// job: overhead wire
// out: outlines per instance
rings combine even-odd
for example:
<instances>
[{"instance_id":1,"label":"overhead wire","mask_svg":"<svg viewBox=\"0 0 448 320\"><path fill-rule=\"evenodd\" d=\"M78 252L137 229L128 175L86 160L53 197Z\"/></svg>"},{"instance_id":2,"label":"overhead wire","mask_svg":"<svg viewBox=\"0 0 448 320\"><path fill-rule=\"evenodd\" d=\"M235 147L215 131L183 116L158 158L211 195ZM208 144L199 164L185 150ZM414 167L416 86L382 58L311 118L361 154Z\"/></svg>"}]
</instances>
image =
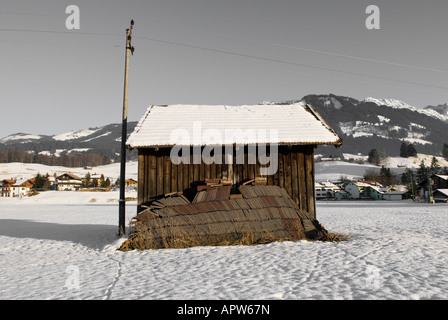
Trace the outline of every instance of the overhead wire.
<instances>
[{"instance_id":1,"label":"overhead wire","mask_svg":"<svg viewBox=\"0 0 448 320\"><path fill-rule=\"evenodd\" d=\"M429 84L413 81L395 79L393 78L343 70L321 66L295 62L287 61L279 59L248 54L238 52L195 45L143 36L135 35L132 37L139 39L166 44L211 52L257 60L286 65L331 72L353 76L366 77L370 79L385 80L405 84L425 87L439 89L447 90L448 87L439 85ZM30 29L22 29L0 28L0 32L19 32L42 33L67 34L74 35L109 36L114 37L123 36L117 34L97 32L83 32L76 30L75 32L69 31L46 30ZM284 46L308 51L334 55L375 62L391 64L404 67L411 67L428 71L436 71L444 73L448 73L443 70L438 70L383 61L353 56L344 55L322 51L289 46ZM271 44L274 45L281 46L277 44ZM245 38L239 38L242 40Z\"/></svg>"}]
</instances>

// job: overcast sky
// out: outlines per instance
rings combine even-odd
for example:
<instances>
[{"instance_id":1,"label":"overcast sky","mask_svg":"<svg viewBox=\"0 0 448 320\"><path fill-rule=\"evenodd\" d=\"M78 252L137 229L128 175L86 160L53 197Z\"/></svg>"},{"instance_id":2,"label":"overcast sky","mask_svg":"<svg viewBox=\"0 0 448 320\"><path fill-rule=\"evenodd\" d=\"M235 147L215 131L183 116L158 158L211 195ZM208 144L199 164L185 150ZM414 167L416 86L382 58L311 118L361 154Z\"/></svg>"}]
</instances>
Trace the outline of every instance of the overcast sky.
<instances>
[{"instance_id":1,"label":"overcast sky","mask_svg":"<svg viewBox=\"0 0 448 320\"><path fill-rule=\"evenodd\" d=\"M19 132L52 135L74 130L121 122L123 89L125 31L131 19L136 20L132 42L136 53L131 57L129 91L129 120L139 120L149 104L256 104L266 100L299 99L308 94L337 94L362 99L369 97L399 99L418 107L448 103L448 1L378 0L326 0L290 1L282 0L158 0L99 1L1 0L0 13L0 96L1 114L0 137ZM374 4L380 8L380 30L366 29L366 6ZM66 29L67 5L77 5L80 10L80 30Z\"/></svg>"}]
</instances>

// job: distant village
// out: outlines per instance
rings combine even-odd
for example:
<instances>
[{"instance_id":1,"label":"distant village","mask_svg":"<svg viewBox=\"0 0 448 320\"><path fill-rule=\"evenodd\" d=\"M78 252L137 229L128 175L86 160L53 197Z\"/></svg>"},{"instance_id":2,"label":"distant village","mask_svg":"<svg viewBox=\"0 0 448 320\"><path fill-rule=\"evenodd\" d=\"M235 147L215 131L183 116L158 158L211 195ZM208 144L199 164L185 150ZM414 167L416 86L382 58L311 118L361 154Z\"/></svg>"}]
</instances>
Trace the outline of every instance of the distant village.
<instances>
[{"instance_id":1,"label":"distant village","mask_svg":"<svg viewBox=\"0 0 448 320\"><path fill-rule=\"evenodd\" d=\"M105 178L103 174L91 174L89 173L83 178L69 172L56 176L43 176L39 174L33 178L25 179L4 179L0 181L0 197L16 197L21 198L25 196L31 196L36 194L41 191L111 191L119 186L119 180L112 182L110 178ZM125 181L125 187L137 188L137 181L131 178Z\"/></svg>"},{"instance_id":2,"label":"distant village","mask_svg":"<svg viewBox=\"0 0 448 320\"><path fill-rule=\"evenodd\" d=\"M390 186L384 186L377 181L359 180L347 180L334 183L330 181L323 181L315 183L316 200L381 200L396 201L412 199L416 202L426 202L430 203L443 202L448 203L448 175L435 174L430 177L430 180L424 182L418 185L414 186L415 190L397 190Z\"/></svg>"},{"instance_id":3,"label":"distant village","mask_svg":"<svg viewBox=\"0 0 448 320\"><path fill-rule=\"evenodd\" d=\"M397 190L390 186L385 186L377 181L361 180L325 181L315 182L315 192L316 200L379 200L396 201L412 199L416 202L443 202L448 203L448 175L433 174L430 180L415 186L415 190ZM5 179L0 181L0 197L15 197L19 198L33 195L40 191L45 191L49 190L58 191L109 191L119 188L119 180L112 182L101 174L88 174L83 178L69 172L56 176L43 176L39 175L35 177L27 179ZM138 181L131 178L125 181L125 186L136 189L138 185ZM45 185L38 181L40 178L44 181Z\"/></svg>"}]
</instances>

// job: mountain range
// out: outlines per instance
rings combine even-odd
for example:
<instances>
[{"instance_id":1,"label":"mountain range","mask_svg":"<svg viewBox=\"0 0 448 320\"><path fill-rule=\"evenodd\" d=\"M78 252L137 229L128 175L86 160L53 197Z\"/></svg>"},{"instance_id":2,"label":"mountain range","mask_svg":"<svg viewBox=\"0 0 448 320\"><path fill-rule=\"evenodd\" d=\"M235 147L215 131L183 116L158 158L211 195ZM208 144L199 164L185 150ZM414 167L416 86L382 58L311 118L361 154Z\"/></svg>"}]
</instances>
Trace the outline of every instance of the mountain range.
<instances>
[{"instance_id":1,"label":"mountain range","mask_svg":"<svg viewBox=\"0 0 448 320\"><path fill-rule=\"evenodd\" d=\"M53 155L58 156L91 153L95 153L109 158L113 161L119 158L121 145L121 124L110 124L104 126L82 130L72 131L54 136L23 133L16 133L0 139L0 151L14 150L23 151L32 151L36 154L52 156ZM127 129L128 134L132 132L137 123L136 121L128 122ZM137 153L129 151L127 154L128 159L133 160L137 158Z\"/></svg>"},{"instance_id":2,"label":"mountain range","mask_svg":"<svg viewBox=\"0 0 448 320\"><path fill-rule=\"evenodd\" d=\"M285 104L303 102L311 105L339 135L343 141L342 147L337 149L329 146L319 146L315 152L327 155L340 156L344 153L367 155L372 148L391 156L399 156L401 143L413 144L417 152L441 156L444 143L448 143L448 105L429 106L420 109L398 100L392 99L385 99L367 98L363 100L358 100L353 98L329 94L327 95L308 95L299 100L293 100L278 102L264 102L271 104Z\"/></svg>"},{"instance_id":3,"label":"mountain range","mask_svg":"<svg viewBox=\"0 0 448 320\"><path fill-rule=\"evenodd\" d=\"M340 156L344 153L367 155L370 150L374 148L390 156L398 156L403 141L409 144L413 144L417 152L435 155L441 155L444 144L448 144L448 104L418 108L398 100L390 99L367 98L362 100L330 94L324 95L306 95L302 99L276 102L263 102L263 104L285 104L303 102L310 104L340 136L343 141L342 147L338 148L331 146L319 146L315 152L327 156ZM69 132L53 136L24 133L16 133L0 139L0 151L16 150L23 151L31 151L35 154L60 156L65 155L89 153L95 153L109 158L113 161L119 159L119 155L121 143L121 124L110 124L101 127ZM127 152L127 158L134 161L137 157L136 150ZM128 134L133 131L137 121L128 122Z\"/></svg>"}]
</instances>

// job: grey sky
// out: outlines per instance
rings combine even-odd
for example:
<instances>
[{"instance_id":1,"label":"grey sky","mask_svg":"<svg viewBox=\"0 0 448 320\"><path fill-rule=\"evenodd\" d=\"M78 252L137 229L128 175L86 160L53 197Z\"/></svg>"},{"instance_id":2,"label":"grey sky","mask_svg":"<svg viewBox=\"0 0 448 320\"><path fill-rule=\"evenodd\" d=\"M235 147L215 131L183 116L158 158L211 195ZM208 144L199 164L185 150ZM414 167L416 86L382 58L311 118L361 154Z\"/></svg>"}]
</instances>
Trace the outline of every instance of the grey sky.
<instances>
[{"instance_id":1,"label":"grey sky","mask_svg":"<svg viewBox=\"0 0 448 320\"><path fill-rule=\"evenodd\" d=\"M137 50L131 59L129 91L129 120L138 120L150 104L256 104L266 100L300 99L307 94L333 93L362 99L368 96L399 99L418 107L448 102L448 38L448 1L431 1L395 0L391 1L331 0L288 1L284 0L205 0L97 1L2 0L0 8L0 32L1 54L0 99L2 124L0 128L0 137L19 132L39 134L57 134L121 121L123 87L125 31L132 17L135 21L133 44ZM372 3L380 7L380 30L367 30L365 8ZM80 30L67 30L65 9L70 3L80 8Z\"/></svg>"}]
</instances>

